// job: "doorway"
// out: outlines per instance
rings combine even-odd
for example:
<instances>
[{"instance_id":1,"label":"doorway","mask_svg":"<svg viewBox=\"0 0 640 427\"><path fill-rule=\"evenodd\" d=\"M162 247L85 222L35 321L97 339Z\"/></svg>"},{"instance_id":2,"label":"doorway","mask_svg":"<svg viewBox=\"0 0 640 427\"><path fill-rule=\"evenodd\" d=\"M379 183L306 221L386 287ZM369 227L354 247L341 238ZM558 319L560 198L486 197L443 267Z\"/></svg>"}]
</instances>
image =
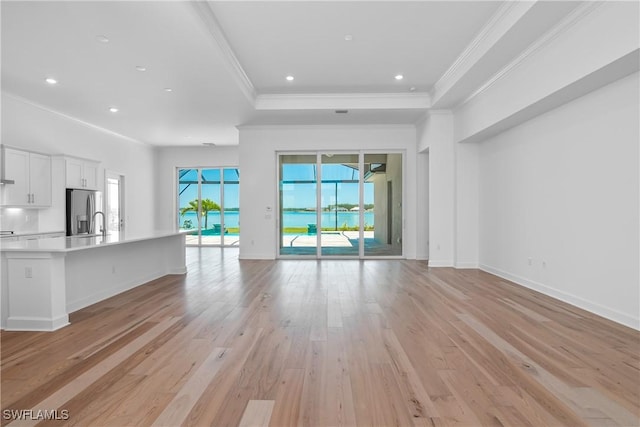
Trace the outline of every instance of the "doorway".
<instances>
[{"instance_id":1,"label":"doorway","mask_svg":"<svg viewBox=\"0 0 640 427\"><path fill-rule=\"evenodd\" d=\"M124 201L124 183L125 177L122 175L107 171L105 174L105 187L106 191L105 200L105 204L106 224L107 232L117 232L124 231L125 226Z\"/></svg>"}]
</instances>

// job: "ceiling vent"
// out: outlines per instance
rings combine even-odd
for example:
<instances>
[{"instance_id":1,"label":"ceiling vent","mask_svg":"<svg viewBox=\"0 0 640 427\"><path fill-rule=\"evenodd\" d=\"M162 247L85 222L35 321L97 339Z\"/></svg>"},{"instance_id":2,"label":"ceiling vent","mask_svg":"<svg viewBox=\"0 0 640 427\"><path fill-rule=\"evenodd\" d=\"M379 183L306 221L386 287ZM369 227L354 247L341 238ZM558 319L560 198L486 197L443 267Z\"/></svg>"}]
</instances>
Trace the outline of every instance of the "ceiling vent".
<instances>
[{"instance_id":1,"label":"ceiling vent","mask_svg":"<svg viewBox=\"0 0 640 427\"><path fill-rule=\"evenodd\" d=\"M347 114L348 112L348 110L346 109L339 109L334 111L336 112L334 113L339 114Z\"/></svg>"}]
</instances>

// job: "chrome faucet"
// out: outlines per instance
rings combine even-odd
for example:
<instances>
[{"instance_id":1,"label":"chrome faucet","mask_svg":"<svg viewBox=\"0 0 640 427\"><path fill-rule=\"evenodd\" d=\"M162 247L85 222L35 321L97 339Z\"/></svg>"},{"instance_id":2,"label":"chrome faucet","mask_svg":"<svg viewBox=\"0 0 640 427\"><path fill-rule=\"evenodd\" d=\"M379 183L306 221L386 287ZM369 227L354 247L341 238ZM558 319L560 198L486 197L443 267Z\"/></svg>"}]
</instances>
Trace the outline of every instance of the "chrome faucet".
<instances>
[{"instance_id":1,"label":"chrome faucet","mask_svg":"<svg viewBox=\"0 0 640 427\"><path fill-rule=\"evenodd\" d=\"M106 234L105 217L104 213L100 211L97 211L93 214L92 219L92 223L95 223L95 218L97 214L101 214L102 216L102 225L100 229L100 233L101 233L103 238L106 237Z\"/></svg>"}]
</instances>

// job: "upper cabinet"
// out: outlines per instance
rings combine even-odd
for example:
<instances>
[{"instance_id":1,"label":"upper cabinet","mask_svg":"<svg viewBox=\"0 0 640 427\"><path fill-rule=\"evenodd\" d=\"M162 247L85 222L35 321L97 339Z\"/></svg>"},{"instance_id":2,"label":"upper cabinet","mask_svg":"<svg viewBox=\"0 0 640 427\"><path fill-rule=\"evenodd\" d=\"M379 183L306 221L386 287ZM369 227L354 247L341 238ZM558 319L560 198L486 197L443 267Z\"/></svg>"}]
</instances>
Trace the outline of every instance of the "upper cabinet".
<instances>
[{"instance_id":1,"label":"upper cabinet","mask_svg":"<svg viewBox=\"0 0 640 427\"><path fill-rule=\"evenodd\" d=\"M98 190L98 180L99 162L83 159L69 157L65 157L66 173L66 187L69 188L79 189Z\"/></svg>"},{"instance_id":2,"label":"upper cabinet","mask_svg":"<svg viewBox=\"0 0 640 427\"><path fill-rule=\"evenodd\" d=\"M2 206L39 208L51 206L52 195L51 182L51 157L47 155L9 148L3 147L3 167L2 202Z\"/></svg>"}]
</instances>

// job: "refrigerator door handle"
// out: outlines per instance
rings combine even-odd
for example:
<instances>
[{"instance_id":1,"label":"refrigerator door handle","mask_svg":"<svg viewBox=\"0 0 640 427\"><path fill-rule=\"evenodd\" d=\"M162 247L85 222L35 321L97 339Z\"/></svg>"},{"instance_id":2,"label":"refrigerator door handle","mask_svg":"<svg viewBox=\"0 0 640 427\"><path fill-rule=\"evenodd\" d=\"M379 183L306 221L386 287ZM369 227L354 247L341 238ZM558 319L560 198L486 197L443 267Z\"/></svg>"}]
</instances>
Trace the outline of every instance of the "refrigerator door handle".
<instances>
[{"instance_id":1,"label":"refrigerator door handle","mask_svg":"<svg viewBox=\"0 0 640 427\"><path fill-rule=\"evenodd\" d=\"M94 195L95 194L91 193L87 196L87 211L86 213L87 217L89 234L93 234L95 233L94 229L94 225L93 216L95 209L95 204Z\"/></svg>"}]
</instances>

